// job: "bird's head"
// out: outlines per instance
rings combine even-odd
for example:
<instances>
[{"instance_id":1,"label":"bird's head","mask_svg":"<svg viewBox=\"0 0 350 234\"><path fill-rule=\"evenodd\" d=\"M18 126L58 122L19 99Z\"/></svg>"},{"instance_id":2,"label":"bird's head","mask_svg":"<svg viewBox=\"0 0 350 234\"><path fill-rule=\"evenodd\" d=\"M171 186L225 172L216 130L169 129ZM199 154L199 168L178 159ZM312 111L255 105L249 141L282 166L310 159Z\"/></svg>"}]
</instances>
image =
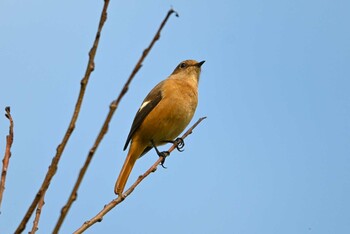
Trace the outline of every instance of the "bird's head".
<instances>
[{"instance_id":1,"label":"bird's head","mask_svg":"<svg viewBox=\"0 0 350 234\"><path fill-rule=\"evenodd\" d=\"M183 61L176 67L171 75L181 76L188 77L195 76L198 81L202 65L205 61L198 62L195 60L186 60L184 61Z\"/></svg>"}]
</instances>

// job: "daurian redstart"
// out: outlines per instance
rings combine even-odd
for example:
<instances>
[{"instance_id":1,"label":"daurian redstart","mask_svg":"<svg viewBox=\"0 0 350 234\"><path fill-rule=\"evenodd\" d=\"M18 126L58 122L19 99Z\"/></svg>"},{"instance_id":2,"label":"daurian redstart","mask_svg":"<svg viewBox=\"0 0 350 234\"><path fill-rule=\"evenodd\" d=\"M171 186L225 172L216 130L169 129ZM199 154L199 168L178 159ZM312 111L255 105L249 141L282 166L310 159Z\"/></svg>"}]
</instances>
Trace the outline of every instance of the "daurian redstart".
<instances>
[{"instance_id":1,"label":"daurian redstart","mask_svg":"<svg viewBox=\"0 0 350 234\"><path fill-rule=\"evenodd\" d=\"M154 146L159 156L159 152L157 146L162 145L168 142L173 142L176 137L184 130L191 120L195 112L198 101L198 83L202 65L205 61L198 62L194 60L185 60L178 65L170 76L156 85L145 98L138 111L135 117L124 147L124 151L131 142L128 154L115 185L115 193L121 195L134 165L137 159L145 154Z\"/></svg>"}]
</instances>

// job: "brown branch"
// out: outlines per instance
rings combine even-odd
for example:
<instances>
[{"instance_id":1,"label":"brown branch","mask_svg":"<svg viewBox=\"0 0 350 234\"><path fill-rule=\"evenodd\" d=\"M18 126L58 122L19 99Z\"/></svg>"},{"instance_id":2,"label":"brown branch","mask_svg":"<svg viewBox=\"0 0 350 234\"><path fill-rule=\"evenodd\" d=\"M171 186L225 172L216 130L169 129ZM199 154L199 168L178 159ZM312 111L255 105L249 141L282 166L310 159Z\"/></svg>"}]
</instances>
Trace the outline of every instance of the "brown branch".
<instances>
[{"instance_id":1,"label":"brown branch","mask_svg":"<svg viewBox=\"0 0 350 234\"><path fill-rule=\"evenodd\" d=\"M99 23L98 28L93 45L89 53L89 59L85 73L85 74L80 83L81 84L80 91L78 96L73 114L70 123L62 141L58 146L56 150L56 154L53 159L43 182L33 201L29 207L24 217L15 232L16 233L21 233L25 228L28 221L32 215L39 202L44 195L48 188L52 179L56 172L59 161L67 143L71 135L74 130L76 121L77 121L84 96L85 92L90 76L94 69L94 60L99 42L100 37L103 26L107 18L107 11L109 0L105 0Z\"/></svg>"},{"instance_id":2,"label":"brown branch","mask_svg":"<svg viewBox=\"0 0 350 234\"><path fill-rule=\"evenodd\" d=\"M81 227L74 232L74 234L78 234L82 233L97 222L101 222L104 216L105 215L116 206L125 200L125 198L129 196L134 190L150 173L155 172L159 164L162 162L163 158L159 157L157 161L143 174L139 176L137 180L133 183L129 189L120 196L119 196L115 199L113 199L110 203L106 204L103 208L96 216L89 220L85 222L84 223ZM191 134L193 130L200 122L206 118L207 117L202 117L190 128L189 128L181 138L184 139L189 135ZM169 153L173 151L176 147L178 143L174 143L169 149Z\"/></svg>"},{"instance_id":3,"label":"brown branch","mask_svg":"<svg viewBox=\"0 0 350 234\"><path fill-rule=\"evenodd\" d=\"M14 124L13 121L12 117L10 113L10 108L9 106L5 108L6 113L5 116L9 119L10 123L9 130L9 135L6 136L6 145L4 157L2 161L3 163L2 171L1 175L0 186L0 209L1 207L1 206L3 195L5 188L5 184L7 172L11 155L11 148L13 141L14 136L13 129Z\"/></svg>"},{"instance_id":4,"label":"brown branch","mask_svg":"<svg viewBox=\"0 0 350 234\"><path fill-rule=\"evenodd\" d=\"M36 214L33 222L33 226L31 232L28 233L30 234L35 234L38 229L38 226L41 213L42 208L44 205L45 204L44 199L44 195L43 195L40 200L38 204L38 206L36 210Z\"/></svg>"},{"instance_id":5,"label":"brown branch","mask_svg":"<svg viewBox=\"0 0 350 234\"><path fill-rule=\"evenodd\" d=\"M121 100L128 90L129 85L134 77L141 67L144 60L152 48L155 43L160 37L160 33L162 29L165 25L168 19L172 13L175 13L177 17L179 15L172 9L168 11L168 12L165 18L162 22L159 28L150 44L143 52L141 56L121 91L119 95L110 105L109 112L99 133L94 143L87 156L84 164L80 171L79 175L71 193L68 199L66 204L62 207L60 216L58 220L54 229L53 233L58 233L59 230L72 204L77 198L77 192L93 156L97 149L105 134L107 133L109 124L112 118L114 113L118 106Z\"/></svg>"}]
</instances>

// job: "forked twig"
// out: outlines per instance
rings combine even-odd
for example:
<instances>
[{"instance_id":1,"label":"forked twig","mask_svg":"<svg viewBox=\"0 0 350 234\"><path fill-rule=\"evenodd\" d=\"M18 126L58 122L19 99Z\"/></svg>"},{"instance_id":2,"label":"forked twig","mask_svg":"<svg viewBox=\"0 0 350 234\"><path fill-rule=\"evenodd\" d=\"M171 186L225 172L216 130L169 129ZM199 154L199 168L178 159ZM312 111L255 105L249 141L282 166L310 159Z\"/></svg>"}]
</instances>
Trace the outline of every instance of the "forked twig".
<instances>
[{"instance_id":1,"label":"forked twig","mask_svg":"<svg viewBox=\"0 0 350 234\"><path fill-rule=\"evenodd\" d=\"M86 70L85 74L81 81L81 85L78 97L76 103L74 111L70 123L61 143L58 146L56 150L56 154L53 158L50 166L42 184L39 190L35 196L24 217L17 228L15 233L21 233L25 228L28 221L32 215L39 202L44 195L48 188L52 179L56 172L59 161L67 143L71 135L74 130L76 121L77 121L84 96L85 92L90 76L94 69L94 60L99 42L100 37L103 26L107 18L107 10L110 0L105 0L99 23L98 28L93 45L89 53L89 59Z\"/></svg>"},{"instance_id":2,"label":"forked twig","mask_svg":"<svg viewBox=\"0 0 350 234\"><path fill-rule=\"evenodd\" d=\"M10 111L10 107L6 107L5 109L6 113L5 116L9 119L10 123L9 130L9 135L6 136L6 145L4 157L2 161L3 163L2 171L1 175L0 186L0 209L1 207L1 206L3 195L5 188L6 177L9 164L9 162L11 155L11 147L13 142L14 134L13 129L14 125L12 117Z\"/></svg>"},{"instance_id":3,"label":"forked twig","mask_svg":"<svg viewBox=\"0 0 350 234\"><path fill-rule=\"evenodd\" d=\"M85 222L84 223L81 227L74 232L74 234L78 234L82 233L86 230L91 226L97 222L101 222L105 214L106 214L116 206L125 200L125 198L129 196L134 190L142 181L144 179L151 173L155 171L160 163L163 161L163 157L159 157L157 161L143 174L139 176L137 180L133 183L129 189L120 196L119 196L115 199L113 199L110 203L106 204L103 208L96 216L89 220ZM202 117L190 128L189 128L181 138L184 139L189 135L191 134L193 130L200 122L206 118L207 117ZM171 152L175 149L178 143L176 143L172 145L168 151Z\"/></svg>"},{"instance_id":4,"label":"forked twig","mask_svg":"<svg viewBox=\"0 0 350 234\"><path fill-rule=\"evenodd\" d=\"M162 30L172 13L175 13L177 17L179 15L172 9L170 9L161 24L153 39L150 44L143 52L141 56L130 75L119 95L110 105L109 112L99 133L92 147L89 151L84 164L79 173L77 180L69 197L66 203L61 210L60 216L57 222L53 232L54 234L58 232L71 206L76 199L77 195L77 192L85 174L95 152L107 131L108 131L108 127L113 115L119 104L121 100L128 90L129 85L134 77L141 67L144 60L152 48L155 43L160 37L161 30Z\"/></svg>"}]
</instances>

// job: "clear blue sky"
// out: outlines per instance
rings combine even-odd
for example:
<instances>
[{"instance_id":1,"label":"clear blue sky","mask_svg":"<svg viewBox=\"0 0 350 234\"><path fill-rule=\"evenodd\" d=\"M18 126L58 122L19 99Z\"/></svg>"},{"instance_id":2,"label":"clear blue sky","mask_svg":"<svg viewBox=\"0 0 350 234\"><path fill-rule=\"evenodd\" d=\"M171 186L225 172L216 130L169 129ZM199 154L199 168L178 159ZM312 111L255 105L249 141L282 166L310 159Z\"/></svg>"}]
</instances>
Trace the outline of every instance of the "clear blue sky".
<instances>
[{"instance_id":1,"label":"clear blue sky","mask_svg":"<svg viewBox=\"0 0 350 234\"><path fill-rule=\"evenodd\" d=\"M215 2L195 1L111 1L96 58L96 68L91 77L79 119L46 197L38 233L50 233L70 192L79 170L106 116L110 102L116 97L143 50L149 43L171 5L181 16L171 18L162 33L161 39L150 53L112 120L109 131L99 148L88 171L75 202L60 232L71 233L115 197L112 189L126 154L122 149L135 113L144 97L155 84L168 76L179 62L186 59L207 60L203 66L199 90L199 104L193 122L203 115L208 117L186 141L185 152L175 152L166 162L167 169L160 168L140 185L130 197L85 233L217 233L258 234L350 233L350 13L350 2L337 0L301 1L253 1L220 0ZM3 0L0 4L0 111L10 105L15 123L15 137L0 218L0 233L13 233L42 182L55 151L67 128L74 106L100 15L103 1L38 1ZM130 180L133 181L158 158L152 151L137 162ZM0 155L4 150L8 122L4 115L0 120Z\"/></svg>"}]
</instances>

